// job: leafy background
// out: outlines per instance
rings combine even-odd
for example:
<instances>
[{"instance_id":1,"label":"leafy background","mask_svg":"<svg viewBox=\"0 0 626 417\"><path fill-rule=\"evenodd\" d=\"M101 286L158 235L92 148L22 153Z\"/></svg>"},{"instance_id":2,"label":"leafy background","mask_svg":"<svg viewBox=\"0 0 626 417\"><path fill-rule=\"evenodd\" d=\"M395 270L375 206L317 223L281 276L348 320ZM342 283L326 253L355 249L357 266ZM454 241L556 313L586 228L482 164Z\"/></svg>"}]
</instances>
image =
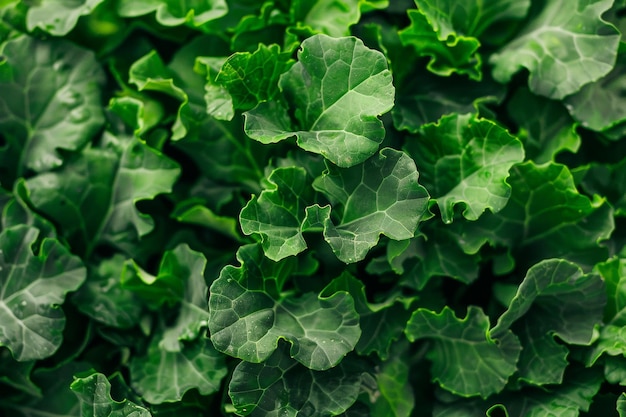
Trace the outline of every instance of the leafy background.
<instances>
[{"instance_id":1,"label":"leafy background","mask_svg":"<svg viewBox=\"0 0 626 417\"><path fill-rule=\"evenodd\" d=\"M626 234L626 2L622 0L394 0L222 0L200 1L146 0L0 0L0 415L7 416L456 416L626 416Z\"/></svg>"}]
</instances>

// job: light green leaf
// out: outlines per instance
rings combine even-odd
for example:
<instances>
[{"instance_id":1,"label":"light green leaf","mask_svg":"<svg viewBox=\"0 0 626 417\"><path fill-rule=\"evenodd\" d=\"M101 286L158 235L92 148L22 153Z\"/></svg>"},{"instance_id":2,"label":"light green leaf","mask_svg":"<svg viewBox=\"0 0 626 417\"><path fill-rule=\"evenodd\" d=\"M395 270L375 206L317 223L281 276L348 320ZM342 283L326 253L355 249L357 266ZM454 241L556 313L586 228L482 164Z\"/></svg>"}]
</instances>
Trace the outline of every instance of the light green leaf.
<instances>
[{"instance_id":1,"label":"light green leaf","mask_svg":"<svg viewBox=\"0 0 626 417\"><path fill-rule=\"evenodd\" d=\"M383 124L377 116L389 111L393 105L394 91L391 74L388 69L386 59L382 53L365 47L361 40L353 37L335 39L324 35L316 35L304 40L298 53L299 61L280 77L279 85L286 101L294 111L295 118L291 120L284 105L276 101L261 104L245 114L245 131L249 136L266 144L280 141L296 135L298 145L305 150L320 154L341 167L349 167L364 161L375 153L385 134Z\"/></svg>"},{"instance_id":2,"label":"light green leaf","mask_svg":"<svg viewBox=\"0 0 626 417\"><path fill-rule=\"evenodd\" d=\"M472 306L468 308L466 317L462 319L457 318L452 310L447 306L439 313L422 308L415 311L408 323L405 332L409 340L429 339L433 342L426 355L432 362L432 376L443 388L455 394L466 397L475 396L487 397L502 390L510 377L516 370L516 364L521 351L521 347L515 335L509 331L503 332L497 340L489 336L489 319L480 308Z\"/></svg>"},{"instance_id":3,"label":"light green leaf","mask_svg":"<svg viewBox=\"0 0 626 417\"><path fill-rule=\"evenodd\" d=\"M254 271L247 268L246 262L239 269L229 265L223 269L218 279L214 281L210 288L209 307L210 316L209 327L212 342L220 352L251 362L258 363L262 362L271 356L277 348L279 339L283 339L291 343L290 356L309 368L316 370L325 370L338 364L348 352L353 350L361 334L359 326L359 317L355 309L353 298L346 292L337 292L327 297L309 292L299 297L285 296L280 299L274 299L266 292L259 291L258 282L260 277L250 276Z\"/></svg>"},{"instance_id":4,"label":"light green leaf","mask_svg":"<svg viewBox=\"0 0 626 417\"><path fill-rule=\"evenodd\" d=\"M121 97L115 97L110 100L108 108L115 114L120 117L125 124L132 128L135 134L140 137L152 128L160 123L164 117L164 110L162 105L158 102L145 97L141 99L129 96L123 96Z\"/></svg>"},{"instance_id":5,"label":"light green leaf","mask_svg":"<svg viewBox=\"0 0 626 417\"><path fill-rule=\"evenodd\" d=\"M134 326L138 323L144 307L134 293L123 288L121 284L122 273L126 259L121 254L117 254L112 257L102 261L97 265L89 266L87 280L71 299L80 311L95 320L109 326L120 328L129 328Z\"/></svg>"},{"instance_id":6,"label":"light green leaf","mask_svg":"<svg viewBox=\"0 0 626 417\"><path fill-rule=\"evenodd\" d=\"M209 339L200 337L193 341L184 343L180 351L174 352L161 349L159 337L155 337L152 342L145 356L134 356L130 363L131 385L146 401L152 404L180 401L185 393L192 389L197 389L201 395L207 395L217 392L220 388L221 383L227 372L224 356L214 349Z\"/></svg>"},{"instance_id":7,"label":"light green leaf","mask_svg":"<svg viewBox=\"0 0 626 417\"><path fill-rule=\"evenodd\" d=\"M126 399L122 401L116 401L111 398L111 385L108 379L102 373L92 373L91 375L76 377L69 388L76 394L80 401L81 417L150 417L151 415L147 409Z\"/></svg>"},{"instance_id":8,"label":"light green leaf","mask_svg":"<svg viewBox=\"0 0 626 417\"><path fill-rule=\"evenodd\" d=\"M481 80L481 59L477 51L480 45L478 38L494 24L504 22L510 23L525 16L530 5L530 0L507 0L485 4L471 0L465 0L453 2L438 0L415 0L418 10L409 10L408 14L412 25L400 32L403 44L416 46L417 54L430 56L431 60L428 65L428 69L437 74L447 76L454 72L468 75L471 79Z\"/></svg>"},{"instance_id":9,"label":"light green leaf","mask_svg":"<svg viewBox=\"0 0 626 417\"><path fill-rule=\"evenodd\" d=\"M513 167L508 181L512 189L508 205L497 214L486 213L478 221L455 224L458 242L466 253L474 253L487 242L494 246L509 247L520 267L529 267L543 259L561 258L575 262L585 270L589 270L598 262L607 259L608 250L601 245L601 241L608 238L614 227L611 207L600 199L591 200L578 192L570 172L566 166L552 163L537 165L531 161Z\"/></svg>"},{"instance_id":10,"label":"light green leaf","mask_svg":"<svg viewBox=\"0 0 626 417\"><path fill-rule=\"evenodd\" d=\"M619 32L611 25L602 20L601 15L611 7L613 0L556 0L537 4L530 12L530 20L516 37L490 58L490 63L494 66L493 75L496 80L503 83L508 82L514 74L524 68L530 72L529 87L533 93L555 99L561 99L581 89L584 85L602 78L611 71L615 63L620 37Z\"/></svg>"},{"instance_id":11,"label":"light green leaf","mask_svg":"<svg viewBox=\"0 0 626 417\"><path fill-rule=\"evenodd\" d=\"M66 294L77 289L85 281L86 271L79 258L70 254L68 250L55 239L46 238L38 242L38 230L28 226L16 226L0 232L0 346L8 347L17 361L43 359L52 355L61 345L65 323L65 315L59 307L64 301Z\"/></svg>"},{"instance_id":12,"label":"light green leaf","mask_svg":"<svg viewBox=\"0 0 626 417\"><path fill-rule=\"evenodd\" d=\"M500 0L495 2L483 3L472 0L463 0L452 3L445 0L414 0L417 7L427 16L440 40L447 40L451 35L456 37L458 33L479 38L493 25L500 22L510 23L525 17L531 4L531 0Z\"/></svg>"},{"instance_id":13,"label":"light green leaf","mask_svg":"<svg viewBox=\"0 0 626 417\"><path fill-rule=\"evenodd\" d=\"M0 178L9 190L12 181L27 169L40 172L59 167L64 161L58 149L77 150L85 145L104 123L104 118L101 103L101 89L104 82L104 75L92 52L87 51L65 40L57 39L43 41L26 36L20 36L3 44L1 52L5 59L0 62L0 128L6 143L0 150Z\"/></svg>"},{"instance_id":14,"label":"light green leaf","mask_svg":"<svg viewBox=\"0 0 626 417\"><path fill-rule=\"evenodd\" d=\"M571 115L583 126L595 131L604 131L626 122L626 100L621 93L626 86L626 43L621 43L617 61L611 72L597 81L584 86L576 93L566 98L564 102Z\"/></svg>"},{"instance_id":15,"label":"light green leaf","mask_svg":"<svg viewBox=\"0 0 626 417\"><path fill-rule=\"evenodd\" d=\"M95 8L101 4L104 0L79 0L78 2L74 0L42 0L42 1L31 3L26 16L26 22L28 31L32 31L37 27L54 36L63 36L70 32L76 25L78 19L82 16L90 14Z\"/></svg>"},{"instance_id":16,"label":"light green leaf","mask_svg":"<svg viewBox=\"0 0 626 417\"><path fill-rule=\"evenodd\" d=\"M313 417L322 417L339 414L345 411L356 401L361 385L361 370L356 366L347 364L348 359L332 369L321 371L308 369L290 358L286 348L282 346L261 364L242 362L234 369L228 393L238 414L254 417L294 417L298 415Z\"/></svg>"},{"instance_id":17,"label":"light green leaf","mask_svg":"<svg viewBox=\"0 0 626 417\"><path fill-rule=\"evenodd\" d=\"M576 153L580 146L581 140L576 130L576 125L561 103L534 95L525 87L516 91L508 103L507 107L508 113L520 128L517 137L523 142L527 159L539 164L554 160L556 154L565 151Z\"/></svg>"},{"instance_id":18,"label":"light green leaf","mask_svg":"<svg viewBox=\"0 0 626 417\"><path fill-rule=\"evenodd\" d=\"M360 7L363 0L319 0L315 1L301 0L295 0L291 2L289 13L291 20L298 24L333 37L338 37L350 35L350 27L360 21L361 13Z\"/></svg>"},{"instance_id":19,"label":"light green leaf","mask_svg":"<svg viewBox=\"0 0 626 417\"><path fill-rule=\"evenodd\" d=\"M225 15L228 10L227 3L223 0L212 0L208 1L194 0L190 1L172 0L120 0L117 4L117 11L121 17L135 17L156 12L156 19L158 23L164 26L177 26L186 24L192 27L200 27L209 22Z\"/></svg>"},{"instance_id":20,"label":"light green leaf","mask_svg":"<svg viewBox=\"0 0 626 417\"><path fill-rule=\"evenodd\" d=\"M302 223L305 217L305 209L313 200L313 191L305 169L297 166L280 167L273 170L267 180L267 188L258 196L253 196L240 213L240 222L242 231L247 235L254 234L260 235L263 248L266 256L275 261L298 254L306 249L307 245L302 235Z\"/></svg>"},{"instance_id":21,"label":"light green leaf","mask_svg":"<svg viewBox=\"0 0 626 417\"><path fill-rule=\"evenodd\" d=\"M313 187L326 196L332 205L332 213L330 206L322 207L316 205L308 207L304 230L318 226L323 226L325 238L338 258L345 263L352 263L363 259L369 250L376 245L381 234L396 240L403 240L413 237L418 224L427 214L428 193L418 182L418 173L413 160L404 153L390 148L385 148L361 165L346 169L340 169L329 163L326 172L314 181Z\"/></svg>"},{"instance_id":22,"label":"light green leaf","mask_svg":"<svg viewBox=\"0 0 626 417\"><path fill-rule=\"evenodd\" d=\"M68 240L75 251L88 255L100 244L109 244L132 252L135 248L137 239L153 230L153 221L150 216L142 213L135 207L138 201L154 198L157 194L170 192L180 172L178 164L136 138L116 137L105 133L100 146L88 147L58 170L33 177L27 181L31 202L39 210L55 221L60 227L62 235Z\"/></svg>"},{"instance_id":23,"label":"light green leaf","mask_svg":"<svg viewBox=\"0 0 626 417\"><path fill-rule=\"evenodd\" d=\"M469 220L477 220L487 208L494 213L499 211L507 204L511 189L506 180L513 165L524 160L524 151L521 143L504 129L487 119L480 119L471 114L459 115L443 116L438 123L425 125L417 138L409 140L406 146L409 153L415 160L426 188L438 204L444 223L452 223L454 216L454 209L457 204L464 204L463 216Z\"/></svg>"},{"instance_id":24,"label":"light green leaf","mask_svg":"<svg viewBox=\"0 0 626 417\"><path fill-rule=\"evenodd\" d=\"M412 45L419 56L427 56L431 57L427 66L428 70L440 76L449 76L454 73L466 75L477 81L481 79L481 58L477 51L481 43L475 37L460 36L440 37L424 12L420 10L407 10L412 24L398 33L404 46Z\"/></svg>"}]
</instances>

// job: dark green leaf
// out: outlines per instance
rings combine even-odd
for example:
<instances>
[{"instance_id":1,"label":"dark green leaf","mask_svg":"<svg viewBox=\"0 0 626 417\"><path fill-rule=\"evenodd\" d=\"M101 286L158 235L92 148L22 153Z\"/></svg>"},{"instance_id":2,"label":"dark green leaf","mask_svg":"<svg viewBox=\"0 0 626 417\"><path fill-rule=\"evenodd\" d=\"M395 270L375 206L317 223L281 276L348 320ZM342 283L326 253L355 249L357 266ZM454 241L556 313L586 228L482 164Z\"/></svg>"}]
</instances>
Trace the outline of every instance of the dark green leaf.
<instances>
[{"instance_id":1,"label":"dark green leaf","mask_svg":"<svg viewBox=\"0 0 626 417\"><path fill-rule=\"evenodd\" d=\"M100 90L104 80L103 73L92 52L82 49L64 40L42 41L26 36L20 36L3 44L1 52L5 59L0 62L0 128L7 144L0 147L0 163L3 173L11 182L29 168L39 173L60 166L63 161L58 149L77 150L84 146L101 127L104 121ZM11 188L10 181L4 187Z\"/></svg>"},{"instance_id":2,"label":"dark green leaf","mask_svg":"<svg viewBox=\"0 0 626 417\"><path fill-rule=\"evenodd\" d=\"M77 252L90 254L98 244L106 243L132 251L137 240L151 231L154 223L150 216L142 213L136 207L137 201L155 198L157 194L169 192L180 172L178 164L136 138L116 137L106 133L100 146L87 148L76 158L70 161L60 170L39 175L27 181L27 187L31 192L30 199L34 205L61 226L62 233Z\"/></svg>"},{"instance_id":3,"label":"dark green leaf","mask_svg":"<svg viewBox=\"0 0 626 417\"><path fill-rule=\"evenodd\" d=\"M38 230L28 226L15 226L0 232L0 346L8 347L17 361L27 361L49 357L60 347L63 338L62 333L65 323L65 316L59 305L63 304L66 294L77 289L85 281L86 271L79 258L70 254L57 240L46 238L38 242Z\"/></svg>"},{"instance_id":4,"label":"dark green leaf","mask_svg":"<svg viewBox=\"0 0 626 417\"><path fill-rule=\"evenodd\" d=\"M184 343L182 348L178 351L170 351L163 348L160 338L155 336L145 356L135 356L130 364L131 380L132 387L148 402L154 404L159 404L166 402L180 401L185 393L192 389L197 389L201 395L209 395L219 390L222 379L226 376L227 371L223 356L216 351L208 338L200 337L191 342Z\"/></svg>"},{"instance_id":5,"label":"dark green leaf","mask_svg":"<svg viewBox=\"0 0 626 417\"><path fill-rule=\"evenodd\" d=\"M238 414L254 417L275 416L294 417L299 414L311 417L324 417L330 415L337 415L345 411L356 401L361 385L361 371L344 363L325 371L309 370L289 357L287 349L279 348L266 360L259 364L242 362L235 368L228 391Z\"/></svg>"},{"instance_id":6,"label":"dark green leaf","mask_svg":"<svg viewBox=\"0 0 626 417\"><path fill-rule=\"evenodd\" d=\"M526 87L518 89L507 104L508 111L520 129L517 135L524 144L526 158L540 164L554 160L555 155L564 151L575 153L578 149L581 141L576 129L574 122L563 105L558 102L534 95Z\"/></svg>"},{"instance_id":7,"label":"dark green leaf","mask_svg":"<svg viewBox=\"0 0 626 417\"><path fill-rule=\"evenodd\" d=\"M415 311L408 323L405 332L410 341L428 339L433 342L426 355L432 363L432 377L445 389L462 397L479 396L485 398L501 390L516 370L516 365L521 349L516 336L510 331L503 332L498 339L490 337L488 330L490 326L489 319L480 308L470 306L464 319L457 318L452 310L447 306L439 313L421 308Z\"/></svg>"}]
</instances>

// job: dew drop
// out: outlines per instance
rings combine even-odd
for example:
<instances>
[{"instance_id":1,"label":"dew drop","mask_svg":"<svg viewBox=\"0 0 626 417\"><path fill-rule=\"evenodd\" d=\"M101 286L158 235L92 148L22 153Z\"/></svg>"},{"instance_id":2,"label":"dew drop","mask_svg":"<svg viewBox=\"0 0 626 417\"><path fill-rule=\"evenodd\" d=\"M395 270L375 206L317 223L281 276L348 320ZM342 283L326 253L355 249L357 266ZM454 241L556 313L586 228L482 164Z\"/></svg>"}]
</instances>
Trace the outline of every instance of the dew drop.
<instances>
[{"instance_id":1,"label":"dew drop","mask_svg":"<svg viewBox=\"0 0 626 417\"><path fill-rule=\"evenodd\" d=\"M81 108L76 108L70 112L68 117L70 122L77 123L86 122L84 121L88 120L91 115L91 114L87 109Z\"/></svg>"},{"instance_id":2,"label":"dew drop","mask_svg":"<svg viewBox=\"0 0 626 417\"><path fill-rule=\"evenodd\" d=\"M22 307L26 307L28 305L27 301L23 300L22 302L21 300L20 306Z\"/></svg>"}]
</instances>

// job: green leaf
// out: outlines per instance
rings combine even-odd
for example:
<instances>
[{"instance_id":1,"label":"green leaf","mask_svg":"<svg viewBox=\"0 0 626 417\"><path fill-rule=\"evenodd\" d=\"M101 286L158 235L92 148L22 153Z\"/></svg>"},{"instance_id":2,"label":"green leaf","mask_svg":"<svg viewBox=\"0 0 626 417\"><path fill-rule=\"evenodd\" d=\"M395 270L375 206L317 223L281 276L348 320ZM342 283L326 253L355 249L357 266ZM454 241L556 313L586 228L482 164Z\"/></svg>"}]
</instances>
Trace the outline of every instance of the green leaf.
<instances>
[{"instance_id":1,"label":"green leaf","mask_svg":"<svg viewBox=\"0 0 626 417\"><path fill-rule=\"evenodd\" d=\"M253 234L260 235L263 248L266 256L275 261L298 254L306 249L307 245L302 235L302 223L305 217L305 209L313 200L313 191L304 168L294 166L275 168L267 179L267 188L258 196L253 196L240 213L240 222L243 233L248 235Z\"/></svg>"},{"instance_id":2,"label":"green leaf","mask_svg":"<svg viewBox=\"0 0 626 417\"><path fill-rule=\"evenodd\" d=\"M42 389L42 396L35 396L7 398L3 395L0 399L0 405L10 416L27 417L83 417L80 408L80 402L75 393L70 390L70 385L73 380L73 376L79 373L88 371L90 366L83 362L71 361L60 366L48 369L40 367L33 372L32 378L34 383Z\"/></svg>"},{"instance_id":3,"label":"green leaf","mask_svg":"<svg viewBox=\"0 0 626 417\"><path fill-rule=\"evenodd\" d=\"M125 260L124 256L117 254L110 258L102 261L98 264L88 268L87 280L71 299L80 311L93 319L109 326L120 328L129 328L138 324L143 310L143 306L138 298L130 291L123 288L121 281Z\"/></svg>"},{"instance_id":4,"label":"green leaf","mask_svg":"<svg viewBox=\"0 0 626 417\"><path fill-rule=\"evenodd\" d=\"M77 2L70 0L42 0L42 1L30 3L30 7L28 8L26 24L29 31L39 28L49 33L54 36L63 36L70 32L76 26L78 19L82 16L90 14L95 8L101 4L105 0L81 0Z\"/></svg>"},{"instance_id":5,"label":"green leaf","mask_svg":"<svg viewBox=\"0 0 626 417\"><path fill-rule=\"evenodd\" d=\"M508 102L507 109L512 118L520 129L516 136L524 143L526 158L538 164L553 161L556 155L564 151L576 153L580 146L581 140L576 130L576 125L561 103L534 95L525 87L517 90Z\"/></svg>"},{"instance_id":6,"label":"green leaf","mask_svg":"<svg viewBox=\"0 0 626 417\"><path fill-rule=\"evenodd\" d=\"M290 358L286 348L281 347L262 363L241 362L235 369L229 387L228 393L238 414L254 417L271 416L284 416L294 417L299 414L314 417L337 415L345 411L356 401L361 385L361 372L357 367L344 364L348 359L332 369L321 371L308 369Z\"/></svg>"},{"instance_id":7,"label":"green leaf","mask_svg":"<svg viewBox=\"0 0 626 417\"><path fill-rule=\"evenodd\" d=\"M285 296L279 299L274 299L266 292L261 292L252 283L260 281L258 276L249 277L255 271L247 268L248 263L243 263L242 267L227 266L222 271L219 278L210 286L209 307L210 316L209 327L211 339L217 350L224 353L250 362L259 363L264 361L272 355L277 348L279 339L283 339L291 343L290 356L310 369L325 370L338 364L347 353L353 350L361 334L359 326L359 316L355 310L353 298L346 292L338 292L326 297L312 293L306 293L299 297ZM247 281L252 284L246 287Z\"/></svg>"},{"instance_id":8,"label":"green leaf","mask_svg":"<svg viewBox=\"0 0 626 417\"><path fill-rule=\"evenodd\" d=\"M577 265L564 260L552 259L540 262L529 269L516 294L507 309L499 318L497 323L489 334L495 338L502 337L514 322L522 317L526 317L535 310L539 310L536 320L567 343L574 344L588 345L591 341L595 325L600 321L605 304L605 290L604 281L596 274L585 274Z\"/></svg>"},{"instance_id":9,"label":"green leaf","mask_svg":"<svg viewBox=\"0 0 626 417\"><path fill-rule=\"evenodd\" d=\"M266 144L277 142L296 135L298 145L305 150L320 154L341 167L349 167L364 161L375 153L384 137L385 129L377 116L390 111L393 105L394 88L384 55L363 45L362 41L353 37L335 39L324 35L315 35L303 41L298 54L299 61L280 77L279 86L286 100L294 111L295 118L291 120L284 105L278 102L262 103L254 109L245 113L245 131L249 136Z\"/></svg>"},{"instance_id":10,"label":"green leaf","mask_svg":"<svg viewBox=\"0 0 626 417\"><path fill-rule=\"evenodd\" d=\"M529 269L507 309L499 318L497 324L490 330L490 335L495 338L502 337L515 322L518 324L512 330L521 337L523 348L519 363L519 377L527 382L538 385L561 383L567 363L567 350L553 341L555 335L567 344L588 345L592 342L595 326L600 323L606 300L604 281L596 274L584 274L578 266L565 260L552 259L540 262Z\"/></svg>"},{"instance_id":11,"label":"green leaf","mask_svg":"<svg viewBox=\"0 0 626 417\"><path fill-rule=\"evenodd\" d=\"M64 161L58 149L77 150L84 146L101 127L104 122L100 91L104 82L104 75L92 52L83 49L64 40L41 41L27 36L21 36L3 43L1 52L5 59L0 62L0 125L6 144L0 148L1 179L6 188L11 188L11 182L28 168L40 172L59 167Z\"/></svg>"},{"instance_id":12,"label":"green leaf","mask_svg":"<svg viewBox=\"0 0 626 417\"><path fill-rule=\"evenodd\" d=\"M595 194L605 196L615 209L615 216L626 216L626 159L624 159L615 165L594 163L587 171L581 183L581 185L586 192L591 195Z\"/></svg>"},{"instance_id":13,"label":"green leaf","mask_svg":"<svg viewBox=\"0 0 626 417\"><path fill-rule=\"evenodd\" d=\"M560 417L576 417L580 415L580 411L587 411L600 388L602 381L602 376L597 369L576 369L567 375L565 383L550 390L529 390L521 393L508 393L495 400L503 403L491 407L486 414L490 417L495 417L502 414L491 413L498 409L508 416L542 417L548 415Z\"/></svg>"},{"instance_id":14,"label":"green leaf","mask_svg":"<svg viewBox=\"0 0 626 417\"><path fill-rule=\"evenodd\" d=\"M404 153L390 148L385 148L361 165L346 169L338 168L331 164L327 164L327 171L313 182L313 187L326 196L333 206L322 207L315 205L308 207L304 230L322 225L325 238L338 258L345 263L352 263L363 259L369 250L376 245L381 233L397 241L412 238L420 221L428 216L427 211L428 193L418 182L418 173L413 160Z\"/></svg>"},{"instance_id":15,"label":"green leaf","mask_svg":"<svg viewBox=\"0 0 626 417\"><path fill-rule=\"evenodd\" d=\"M619 258L613 258L605 262L596 265L596 270L602 277L606 283L606 291L607 303L604 312L604 318L605 326L600 329L599 337L592 350L588 353L587 362L588 366L594 364L600 356L605 353L612 356L626 355L626 345L625 341L626 329L626 294L624 291L624 285L626 285L626 260Z\"/></svg>"},{"instance_id":16,"label":"green leaf","mask_svg":"<svg viewBox=\"0 0 626 417\"><path fill-rule=\"evenodd\" d=\"M412 239L411 244L404 253L407 259L415 259L416 263L403 275L403 282L420 291L425 288L433 277L449 277L469 285L479 277L479 256L475 254L466 254L460 247L455 234L440 224L430 223L420 229L423 234L419 237Z\"/></svg>"},{"instance_id":17,"label":"green leaf","mask_svg":"<svg viewBox=\"0 0 626 417\"><path fill-rule=\"evenodd\" d=\"M512 189L508 205L497 214L487 213L475 222L460 223L455 226L459 244L466 253L475 253L486 242L511 249L521 267L529 267L542 259L561 258L575 262L586 270L607 257L608 251L601 245L601 241L608 238L614 227L611 207L600 199L591 200L577 191L570 171L563 165L551 163L538 165L530 161L514 166L508 181Z\"/></svg>"},{"instance_id":18,"label":"green leaf","mask_svg":"<svg viewBox=\"0 0 626 417\"><path fill-rule=\"evenodd\" d=\"M466 397L475 396L487 397L502 390L510 377L516 370L516 364L521 351L521 347L515 335L509 331L504 332L497 340L489 335L489 319L480 308L470 306L464 319L457 318L452 310L447 306L439 313L422 308L415 311L408 323L405 332L411 342L421 339L428 339L433 342L426 354L432 363L432 378L439 383L441 387L455 394Z\"/></svg>"},{"instance_id":19,"label":"green leaf","mask_svg":"<svg viewBox=\"0 0 626 417\"><path fill-rule=\"evenodd\" d=\"M107 378L101 373L93 373L85 377L80 376L75 378L70 387L80 400L81 406L81 417L150 417L151 415L147 409L128 400L116 401L111 398L111 384Z\"/></svg>"},{"instance_id":20,"label":"green leaf","mask_svg":"<svg viewBox=\"0 0 626 417\"><path fill-rule=\"evenodd\" d=\"M514 20L518 20L525 17L531 4L531 0L502 0L488 4L484 4L471 0L463 0L452 3L440 0L415 0L415 4L428 18L438 35L440 40L447 40L450 36L455 37L458 33L479 38L492 26L500 22L509 23Z\"/></svg>"},{"instance_id":21,"label":"green leaf","mask_svg":"<svg viewBox=\"0 0 626 417\"><path fill-rule=\"evenodd\" d=\"M12 358L11 351L7 348L0 348L0 382L4 384L8 385L25 393L32 397L42 397L42 390L31 379L31 373L37 361L33 361L19 362Z\"/></svg>"},{"instance_id":22,"label":"green leaf","mask_svg":"<svg viewBox=\"0 0 626 417\"><path fill-rule=\"evenodd\" d=\"M513 0L507 0L487 5L471 0L463 0L452 3L438 0L414 0L419 10L409 10L408 14L412 25L400 32L403 44L415 46L419 55L431 56L431 60L428 65L428 69L437 74L447 76L454 72L461 74L467 74L471 79L481 80L481 59L477 51L480 45L478 38L486 31L495 24L505 22L510 24L513 20L519 20L525 16L530 5L530 0L517 1Z\"/></svg>"},{"instance_id":23,"label":"green leaf","mask_svg":"<svg viewBox=\"0 0 626 417\"><path fill-rule=\"evenodd\" d=\"M371 416L409 417L414 409L415 401L412 387L409 380L410 368L406 365L410 361L409 354L408 345L405 341L395 347L393 354L379 366L375 376L377 384L377 389L370 397L371 404L370 408Z\"/></svg>"},{"instance_id":24,"label":"green leaf","mask_svg":"<svg viewBox=\"0 0 626 417\"><path fill-rule=\"evenodd\" d=\"M615 384L623 386L626 386L626 356L604 356L604 375L607 382L611 384Z\"/></svg>"},{"instance_id":25,"label":"green leaf","mask_svg":"<svg viewBox=\"0 0 626 417\"><path fill-rule=\"evenodd\" d=\"M222 380L227 375L227 370L223 356L214 349L209 339L200 337L191 342L186 342L180 350L175 352L162 349L159 337L154 337L146 356L135 356L130 363L131 385L146 401L152 404L160 404L164 402L180 401L185 393L192 389L197 389L201 395L208 395L218 391Z\"/></svg>"},{"instance_id":26,"label":"green leaf","mask_svg":"<svg viewBox=\"0 0 626 417\"><path fill-rule=\"evenodd\" d=\"M293 63L289 52L280 52L280 47L274 44L269 47L259 43L257 50L251 53L247 52L238 52L231 55L224 63L213 81L211 75L207 76L208 85L215 86L221 86L227 90L232 99L233 108L239 110L250 110L259 103L273 100L279 92L278 85L279 77L290 68ZM208 107L214 98L210 93L215 90L207 90L205 97ZM219 108L216 114L209 112L219 118Z\"/></svg>"},{"instance_id":27,"label":"green leaf","mask_svg":"<svg viewBox=\"0 0 626 417\"><path fill-rule=\"evenodd\" d=\"M597 131L605 131L617 126L626 122L626 101L621 93L626 83L626 44L621 43L617 61L611 72L597 81L584 86L576 93L568 97L564 101L567 108L573 117L585 127Z\"/></svg>"},{"instance_id":28,"label":"green leaf","mask_svg":"<svg viewBox=\"0 0 626 417\"><path fill-rule=\"evenodd\" d=\"M88 147L57 171L38 175L27 181L27 187L31 192L30 199L33 205L59 225L63 235L77 252L89 255L99 244L109 244L131 252L137 240L151 231L154 223L150 216L142 213L135 207L138 201L154 198L157 194L170 192L180 172L178 164L136 138L116 137L106 133L98 147Z\"/></svg>"},{"instance_id":29,"label":"green leaf","mask_svg":"<svg viewBox=\"0 0 626 417\"><path fill-rule=\"evenodd\" d=\"M618 399L616 404L616 408L618 412L620 417L625 417L626 415L626 393L622 393Z\"/></svg>"},{"instance_id":30,"label":"green leaf","mask_svg":"<svg viewBox=\"0 0 626 417\"><path fill-rule=\"evenodd\" d=\"M321 295L325 296L334 294L340 291L347 291L354 299L356 310L360 317L359 322L362 334L355 348L360 355L368 355L376 352L380 360L388 360L390 349L401 336L411 314L410 307L417 298L411 297L404 297L399 294L393 295L379 303L371 303L367 300L366 289L363 283L347 272L344 272L325 287Z\"/></svg>"},{"instance_id":31,"label":"green leaf","mask_svg":"<svg viewBox=\"0 0 626 417\"><path fill-rule=\"evenodd\" d=\"M396 102L392 112L394 126L399 130L406 130L412 133L418 133L423 125L436 122L444 115L472 113L477 113L483 109L486 104L499 103L503 98L505 92L502 85L498 84L485 74L480 82L457 76L441 77L425 71L421 71L409 78L405 84L397 86Z\"/></svg>"},{"instance_id":32,"label":"green leaf","mask_svg":"<svg viewBox=\"0 0 626 417\"><path fill-rule=\"evenodd\" d=\"M496 80L503 83L508 82L515 73L525 67L530 73L529 86L533 93L555 99L561 99L581 89L584 85L602 78L611 71L615 63L620 37L616 29L601 18L602 13L611 7L613 0L599 0L595 1L583 0L555 0L538 4L531 10L528 22L515 38L490 58L490 63L494 66L493 75Z\"/></svg>"},{"instance_id":33,"label":"green leaf","mask_svg":"<svg viewBox=\"0 0 626 417\"><path fill-rule=\"evenodd\" d=\"M524 151L521 143L504 129L487 119L480 119L472 114L443 116L438 123L425 125L421 130L421 134L405 146L419 167L423 182L439 206L444 223L452 223L454 215L454 209L457 204L464 204L463 216L469 220L477 220L487 208L496 213L506 205L511 192L506 180L513 165L524 160Z\"/></svg>"},{"instance_id":34,"label":"green leaf","mask_svg":"<svg viewBox=\"0 0 626 417\"><path fill-rule=\"evenodd\" d=\"M196 135L189 135L174 143L174 147L181 150L192 159L201 171L209 178L217 180L221 183L232 184L252 192L257 193L261 191L259 183L264 176L263 170L268 156L272 154L272 150L258 142L249 140L242 131L239 119L235 118L232 122L227 122L210 119L200 126Z\"/></svg>"},{"instance_id":35,"label":"green leaf","mask_svg":"<svg viewBox=\"0 0 626 417\"><path fill-rule=\"evenodd\" d=\"M403 46L412 45L419 56L427 56L431 57L427 66L428 70L440 76L449 76L454 73L466 75L472 79L478 81L482 78L481 69L481 58L477 51L481 44L475 37L458 36L440 37L425 13L421 10L407 10L411 25L399 32Z\"/></svg>"},{"instance_id":36,"label":"green leaf","mask_svg":"<svg viewBox=\"0 0 626 417\"><path fill-rule=\"evenodd\" d=\"M26 226L16 226L0 232L0 346L8 347L17 361L26 361L50 357L59 347L63 339L62 333L65 325L65 316L59 305L63 304L66 294L77 289L85 280L85 269L79 258L74 256L55 239L44 238L40 243L38 239L39 230Z\"/></svg>"},{"instance_id":37,"label":"green leaf","mask_svg":"<svg viewBox=\"0 0 626 417\"><path fill-rule=\"evenodd\" d=\"M223 16L227 13L228 9L225 0L215 0L205 1L195 0L191 1L169 0L120 0L117 4L117 11L121 17L135 17L156 12L156 19L158 23L164 26L177 26L186 24L192 27L201 27L207 23Z\"/></svg>"},{"instance_id":38,"label":"green leaf","mask_svg":"<svg viewBox=\"0 0 626 417\"><path fill-rule=\"evenodd\" d=\"M333 37L338 37L350 35L350 27L358 22L361 16L360 9L363 0L319 0L315 1L299 0L295 0L291 2L289 13L292 20L300 25L304 26Z\"/></svg>"}]
</instances>

